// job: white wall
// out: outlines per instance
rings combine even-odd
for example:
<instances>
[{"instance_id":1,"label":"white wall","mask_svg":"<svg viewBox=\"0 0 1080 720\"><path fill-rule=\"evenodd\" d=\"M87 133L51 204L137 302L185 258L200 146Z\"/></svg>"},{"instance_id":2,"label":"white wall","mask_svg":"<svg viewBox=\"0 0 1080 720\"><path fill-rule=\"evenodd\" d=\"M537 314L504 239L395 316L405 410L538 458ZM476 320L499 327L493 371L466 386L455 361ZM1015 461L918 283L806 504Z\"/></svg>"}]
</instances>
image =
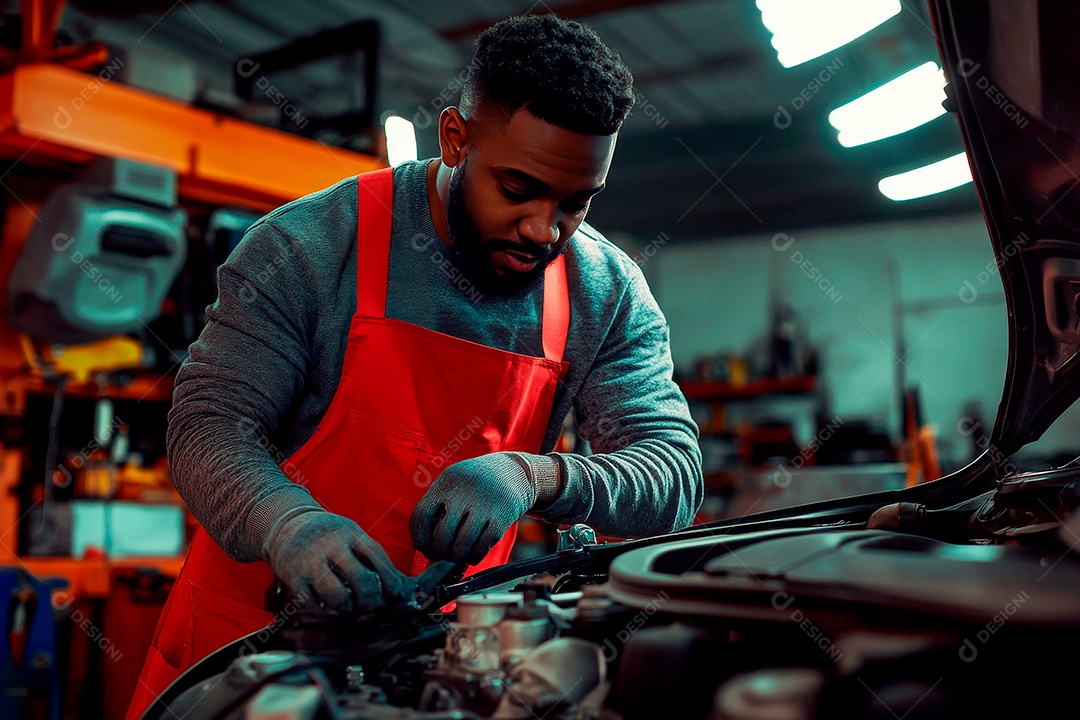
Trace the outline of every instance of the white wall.
<instances>
[{"instance_id":1,"label":"white wall","mask_svg":"<svg viewBox=\"0 0 1080 720\"><path fill-rule=\"evenodd\" d=\"M904 358L908 384L919 384L926 422L937 425L943 462L968 460L970 441L956 429L968 401L980 401L987 421L992 422L1001 395L1007 355L1007 331L1004 301L985 224L981 215L952 218L793 232L785 236L765 235L690 244L669 243L642 264L655 294L670 323L672 349L676 365L687 366L700 354L720 352L745 353L768 329L770 272L782 298L803 320L810 342L819 349L823 378L835 413L845 420L870 419L888 427L896 440L900 427L891 289L890 266L896 270L895 292L904 306L903 328L909 353ZM1080 436L1080 423L1074 421L1069 428L1054 427L1041 445L1076 446L1071 438ZM975 302L964 302L960 292L967 281L979 291Z\"/></svg>"}]
</instances>

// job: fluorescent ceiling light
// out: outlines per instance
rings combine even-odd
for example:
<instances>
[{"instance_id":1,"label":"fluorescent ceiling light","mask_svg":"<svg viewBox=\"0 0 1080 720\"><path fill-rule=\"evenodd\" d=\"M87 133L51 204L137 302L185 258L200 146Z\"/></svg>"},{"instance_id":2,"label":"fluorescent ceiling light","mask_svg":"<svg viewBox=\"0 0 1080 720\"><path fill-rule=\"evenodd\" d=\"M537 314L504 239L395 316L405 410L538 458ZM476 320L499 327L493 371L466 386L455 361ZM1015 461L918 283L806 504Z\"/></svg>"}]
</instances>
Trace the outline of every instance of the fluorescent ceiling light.
<instances>
[{"instance_id":1,"label":"fluorescent ceiling light","mask_svg":"<svg viewBox=\"0 0 1080 720\"><path fill-rule=\"evenodd\" d=\"M412 122L400 116L388 116L384 123L387 158L391 167L395 167L403 162L417 159L417 148L415 130Z\"/></svg>"},{"instance_id":2,"label":"fluorescent ceiling light","mask_svg":"<svg viewBox=\"0 0 1080 720\"><path fill-rule=\"evenodd\" d=\"M773 34L772 43L777 52L780 64L789 68L820 56L852 41L899 13L902 7L898 0L757 0L757 6L761 12L764 25Z\"/></svg>"},{"instance_id":3,"label":"fluorescent ceiling light","mask_svg":"<svg viewBox=\"0 0 1080 720\"><path fill-rule=\"evenodd\" d=\"M883 178L878 184L878 188L885 196L894 201L903 201L931 195L951 189L972 181L972 176L965 152L953 156L907 172Z\"/></svg>"},{"instance_id":4,"label":"fluorescent ceiling light","mask_svg":"<svg viewBox=\"0 0 1080 720\"><path fill-rule=\"evenodd\" d=\"M945 82L944 74L935 62L931 61L917 67L852 101L833 110L828 117L830 124L838 130L838 141L845 147L852 147L895 135L919 126L945 113L942 103L946 98L944 90Z\"/></svg>"}]
</instances>

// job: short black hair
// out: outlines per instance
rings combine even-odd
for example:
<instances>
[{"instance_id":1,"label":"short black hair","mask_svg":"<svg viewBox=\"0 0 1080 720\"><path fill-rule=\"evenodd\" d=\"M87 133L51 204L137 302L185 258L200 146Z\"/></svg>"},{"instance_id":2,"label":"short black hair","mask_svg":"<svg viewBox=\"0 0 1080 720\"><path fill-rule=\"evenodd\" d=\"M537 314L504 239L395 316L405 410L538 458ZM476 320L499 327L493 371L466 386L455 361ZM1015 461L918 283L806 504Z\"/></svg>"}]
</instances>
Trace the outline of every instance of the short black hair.
<instances>
[{"instance_id":1,"label":"short black hair","mask_svg":"<svg viewBox=\"0 0 1080 720\"><path fill-rule=\"evenodd\" d=\"M492 26L479 35L463 88L461 105L467 115L482 103L500 108L507 117L522 108L546 122L582 134L611 135L618 130L634 105L633 76L616 51L605 45L594 31L579 22L564 20L551 14L511 17Z\"/></svg>"}]
</instances>

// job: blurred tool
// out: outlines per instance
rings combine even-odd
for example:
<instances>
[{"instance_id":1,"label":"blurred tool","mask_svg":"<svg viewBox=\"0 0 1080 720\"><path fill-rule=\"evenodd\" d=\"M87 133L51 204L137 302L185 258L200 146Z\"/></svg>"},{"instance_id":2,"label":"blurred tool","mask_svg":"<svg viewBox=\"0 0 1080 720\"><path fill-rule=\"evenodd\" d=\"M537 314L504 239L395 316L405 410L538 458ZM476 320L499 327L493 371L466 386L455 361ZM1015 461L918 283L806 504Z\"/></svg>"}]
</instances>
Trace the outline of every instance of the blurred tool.
<instances>
[{"instance_id":1,"label":"blurred tool","mask_svg":"<svg viewBox=\"0 0 1080 720\"><path fill-rule=\"evenodd\" d=\"M56 580L38 581L21 570L2 567L0 571L0 616L6 624L0 642L0 718L35 718L59 720L61 711L56 650L56 630L51 599L53 590L66 585L65 581Z\"/></svg>"},{"instance_id":2,"label":"blurred tool","mask_svg":"<svg viewBox=\"0 0 1080 720\"><path fill-rule=\"evenodd\" d=\"M69 344L86 343L112 335L139 332L160 313L163 300L185 259L187 212L177 206L177 178L174 170L117 158L102 158L86 168L77 181L62 186L50 195L40 210L42 221L32 227L10 277L7 289L7 317L15 328L39 340Z\"/></svg>"},{"instance_id":3,"label":"blurred tool","mask_svg":"<svg viewBox=\"0 0 1080 720\"><path fill-rule=\"evenodd\" d=\"M905 391L904 404L905 411L904 456L908 466L906 486L909 487L936 479L941 476L936 445L935 430L933 426L924 424L922 409L917 387L910 387Z\"/></svg>"},{"instance_id":4,"label":"blurred tool","mask_svg":"<svg viewBox=\"0 0 1080 720\"><path fill-rule=\"evenodd\" d=\"M940 474L934 427L925 425L917 386L908 386L908 366L905 361L910 351L906 341L905 326L905 307L902 300L899 268L895 262L889 262L886 267L888 283L895 350L890 349L897 361L893 364L896 386L900 399L901 416L903 420L903 433L902 456L908 467L906 485L909 487L938 478Z\"/></svg>"},{"instance_id":5,"label":"blurred tool","mask_svg":"<svg viewBox=\"0 0 1080 720\"><path fill-rule=\"evenodd\" d=\"M770 361L769 376L774 377L791 377L801 374L801 369L798 355L797 340L797 329L794 312L786 306L778 306L774 313L770 341Z\"/></svg>"}]
</instances>

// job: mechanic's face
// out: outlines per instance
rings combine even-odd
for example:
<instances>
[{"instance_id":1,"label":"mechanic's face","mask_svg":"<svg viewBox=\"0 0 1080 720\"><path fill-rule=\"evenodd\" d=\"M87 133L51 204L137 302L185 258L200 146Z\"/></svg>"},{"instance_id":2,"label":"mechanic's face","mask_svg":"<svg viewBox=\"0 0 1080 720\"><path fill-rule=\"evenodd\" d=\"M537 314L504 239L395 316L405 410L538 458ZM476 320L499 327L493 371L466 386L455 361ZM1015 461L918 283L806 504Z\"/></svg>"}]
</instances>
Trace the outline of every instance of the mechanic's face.
<instances>
[{"instance_id":1,"label":"mechanic's face","mask_svg":"<svg viewBox=\"0 0 1080 720\"><path fill-rule=\"evenodd\" d=\"M448 112L453 128L440 127L444 163L454 168L446 198L447 221L456 262L481 288L498 293L512 293L524 291L562 251L586 215L592 198L603 188L617 136L583 135L552 125L521 109L507 120L480 110L466 122L454 108L444 112L443 126Z\"/></svg>"}]
</instances>

